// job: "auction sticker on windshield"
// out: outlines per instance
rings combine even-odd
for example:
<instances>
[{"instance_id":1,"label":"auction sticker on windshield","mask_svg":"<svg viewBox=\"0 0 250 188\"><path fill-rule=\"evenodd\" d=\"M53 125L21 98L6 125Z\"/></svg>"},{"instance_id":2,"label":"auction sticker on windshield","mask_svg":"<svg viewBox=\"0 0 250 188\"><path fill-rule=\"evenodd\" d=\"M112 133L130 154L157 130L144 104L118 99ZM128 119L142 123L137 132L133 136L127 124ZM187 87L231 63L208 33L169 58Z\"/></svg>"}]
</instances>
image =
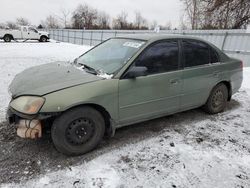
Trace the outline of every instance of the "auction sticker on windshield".
<instances>
[{"instance_id":1,"label":"auction sticker on windshield","mask_svg":"<svg viewBox=\"0 0 250 188\"><path fill-rule=\"evenodd\" d=\"M145 43L143 42L125 42L123 45L123 46L135 48L139 48Z\"/></svg>"}]
</instances>

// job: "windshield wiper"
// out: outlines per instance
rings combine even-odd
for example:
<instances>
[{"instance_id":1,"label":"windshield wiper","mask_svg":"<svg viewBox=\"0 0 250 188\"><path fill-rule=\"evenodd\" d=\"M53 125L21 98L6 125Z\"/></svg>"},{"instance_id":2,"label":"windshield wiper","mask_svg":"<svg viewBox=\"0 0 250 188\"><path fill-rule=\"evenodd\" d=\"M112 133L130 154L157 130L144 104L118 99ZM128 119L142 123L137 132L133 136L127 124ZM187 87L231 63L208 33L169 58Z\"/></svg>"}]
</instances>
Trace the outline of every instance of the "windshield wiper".
<instances>
[{"instance_id":1,"label":"windshield wiper","mask_svg":"<svg viewBox=\"0 0 250 188\"><path fill-rule=\"evenodd\" d=\"M87 69L86 73L87 72L97 75L100 74L98 73L100 72L95 69L87 65L82 63L77 63L82 66L83 66L84 69Z\"/></svg>"}]
</instances>

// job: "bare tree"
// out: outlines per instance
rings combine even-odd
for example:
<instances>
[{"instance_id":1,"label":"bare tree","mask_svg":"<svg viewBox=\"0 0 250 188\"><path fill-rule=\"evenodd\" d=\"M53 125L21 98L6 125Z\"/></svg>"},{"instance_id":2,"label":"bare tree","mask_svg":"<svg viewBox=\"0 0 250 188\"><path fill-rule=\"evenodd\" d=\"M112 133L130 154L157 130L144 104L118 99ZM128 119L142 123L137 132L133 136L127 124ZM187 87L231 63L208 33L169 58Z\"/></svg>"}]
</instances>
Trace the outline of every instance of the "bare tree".
<instances>
[{"instance_id":1,"label":"bare tree","mask_svg":"<svg viewBox=\"0 0 250 188\"><path fill-rule=\"evenodd\" d=\"M16 23L10 21L6 23L6 27L10 29L17 29L18 27L16 24Z\"/></svg>"},{"instance_id":2,"label":"bare tree","mask_svg":"<svg viewBox=\"0 0 250 188\"><path fill-rule=\"evenodd\" d=\"M80 4L73 13L72 20L73 24L73 28L83 29L84 28L91 29L95 27L95 23L97 20L97 10L93 8L86 4Z\"/></svg>"},{"instance_id":3,"label":"bare tree","mask_svg":"<svg viewBox=\"0 0 250 188\"><path fill-rule=\"evenodd\" d=\"M57 16L59 20L60 20L63 25L64 28L67 28L69 25L69 17L71 14L71 12L69 10L65 9L61 9L60 14L61 12L60 16Z\"/></svg>"},{"instance_id":4,"label":"bare tree","mask_svg":"<svg viewBox=\"0 0 250 188\"><path fill-rule=\"evenodd\" d=\"M44 26L47 28L59 28L60 27L58 19L54 16L53 15L49 15L45 20L46 21L44 21L40 24Z\"/></svg>"},{"instance_id":5,"label":"bare tree","mask_svg":"<svg viewBox=\"0 0 250 188\"><path fill-rule=\"evenodd\" d=\"M6 28L6 24L2 23L0 23L0 29L5 29Z\"/></svg>"},{"instance_id":6,"label":"bare tree","mask_svg":"<svg viewBox=\"0 0 250 188\"><path fill-rule=\"evenodd\" d=\"M98 13L97 20L97 24L98 28L103 29L110 29L110 16L105 12L102 11Z\"/></svg>"},{"instance_id":7,"label":"bare tree","mask_svg":"<svg viewBox=\"0 0 250 188\"><path fill-rule=\"evenodd\" d=\"M127 29L129 28L129 24L127 20L128 14L124 11L122 11L113 21L113 28L118 29Z\"/></svg>"},{"instance_id":8,"label":"bare tree","mask_svg":"<svg viewBox=\"0 0 250 188\"><path fill-rule=\"evenodd\" d=\"M181 30L185 30L189 28L188 27L184 19L185 19L185 17L183 14L180 18L180 22L179 27Z\"/></svg>"},{"instance_id":9,"label":"bare tree","mask_svg":"<svg viewBox=\"0 0 250 188\"><path fill-rule=\"evenodd\" d=\"M22 17L16 19L16 24L18 25L25 26L30 25L30 22L26 19Z\"/></svg>"},{"instance_id":10,"label":"bare tree","mask_svg":"<svg viewBox=\"0 0 250 188\"><path fill-rule=\"evenodd\" d=\"M154 30L158 25L157 21L155 19L151 24L150 29L153 29Z\"/></svg>"},{"instance_id":11,"label":"bare tree","mask_svg":"<svg viewBox=\"0 0 250 188\"><path fill-rule=\"evenodd\" d=\"M147 20L143 17L139 11L136 11L135 14L135 18L134 25L135 29L148 29L147 22Z\"/></svg>"},{"instance_id":12,"label":"bare tree","mask_svg":"<svg viewBox=\"0 0 250 188\"><path fill-rule=\"evenodd\" d=\"M204 25L204 27L213 26L211 27L222 29L229 29L227 28L238 29L243 27L247 27L245 26L250 23L250 1L248 0L205 0L207 1L206 10L206 16L205 16L207 21Z\"/></svg>"},{"instance_id":13,"label":"bare tree","mask_svg":"<svg viewBox=\"0 0 250 188\"><path fill-rule=\"evenodd\" d=\"M163 26L165 30L171 30L172 28L172 23L169 21Z\"/></svg>"},{"instance_id":14,"label":"bare tree","mask_svg":"<svg viewBox=\"0 0 250 188\"><path fill-rule=\"evenodd\" d=\"M181 0L184 4L186 12L188 19L191 24L192 29L235 29L247 27L245 26L250 23L250 0Z\"/></svg>"},{"instance_id":15,"label":"bare tree","mask_svg":"<svg viewBox=\"0 0 250 188\"><path fill-rule=\"evenodd\" d=\"M198 29L199 21L201 18L200 16L202 11L200 7L201 7L201 0L181 0L184 4L187 16L189 21L190 21L191 27L193 29Z\"/></svg>"}]
</instances>

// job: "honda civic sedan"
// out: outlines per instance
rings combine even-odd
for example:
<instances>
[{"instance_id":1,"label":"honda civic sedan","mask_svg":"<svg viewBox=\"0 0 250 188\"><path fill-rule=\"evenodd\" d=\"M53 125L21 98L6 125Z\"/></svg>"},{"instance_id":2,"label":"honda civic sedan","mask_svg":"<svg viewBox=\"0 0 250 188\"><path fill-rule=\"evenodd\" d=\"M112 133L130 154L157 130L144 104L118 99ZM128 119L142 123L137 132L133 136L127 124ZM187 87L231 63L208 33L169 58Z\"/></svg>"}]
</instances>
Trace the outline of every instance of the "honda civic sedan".
<instances>
[{"instance_id":1,"label":"honda civic sedan","mask_svg":"<svg viewBox=\"0 0 250 188\"><path fill-rule=\"evenodd\" d=\"M241 61L229 57L212 44L196 38L174 35L167 35L152 34L148 35L136 35L112 38L98 45L74 60L74 62L59 62L47 64L30 68L17 75L10 85L9 89L12 96L7 114L8 119L11 125L15 125L17 129L17 135L24 138L41 138L45 129L50 129L53 142L57 150L67 155L79 155L88 152L96 147L105 135L113 136L117 128L191 109L201 107L210 114L221 113L225 108L227 103L241 86L243 65Z\"/></svg>"}]
</instances>

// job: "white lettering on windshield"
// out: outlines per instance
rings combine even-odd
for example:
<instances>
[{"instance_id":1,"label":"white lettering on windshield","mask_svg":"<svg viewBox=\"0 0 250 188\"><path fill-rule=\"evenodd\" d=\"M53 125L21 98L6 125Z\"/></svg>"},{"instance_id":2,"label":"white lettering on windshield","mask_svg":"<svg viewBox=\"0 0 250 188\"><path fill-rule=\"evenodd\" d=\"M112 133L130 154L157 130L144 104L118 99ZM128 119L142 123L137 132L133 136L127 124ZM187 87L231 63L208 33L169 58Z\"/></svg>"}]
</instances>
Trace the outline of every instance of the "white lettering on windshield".
<instances>
[{"instance_id":1,"label":"white lettering on windshield","mask_svg":"<svg viewBox=\"0 0 250 188\"><path fill-rule=\"evenodd\" d=\"M145 43L141 42L125 42L123 45L123 46L135 48L139 48Z\"/></svg>"}]
</instances>

